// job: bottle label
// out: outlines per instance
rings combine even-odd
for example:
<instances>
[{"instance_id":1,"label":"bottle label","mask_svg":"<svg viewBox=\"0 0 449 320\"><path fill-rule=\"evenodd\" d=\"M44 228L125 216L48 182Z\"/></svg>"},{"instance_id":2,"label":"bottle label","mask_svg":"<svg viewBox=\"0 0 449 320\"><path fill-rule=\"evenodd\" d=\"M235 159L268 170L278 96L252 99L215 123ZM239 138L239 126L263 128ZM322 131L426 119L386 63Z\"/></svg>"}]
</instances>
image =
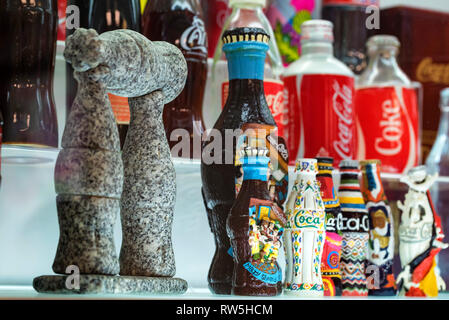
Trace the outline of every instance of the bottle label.
<instances>
[{"instance_id":1,"label":"bottle label","mask_svg":"<svg viewBox=\"0 0 449 320\"><path fill-rule=\"evenodd\" d=\"M359 89L356 93L356 104L359 108L357 114L358 154L358 159L379 159L382 164L382 171L390 173L402 173L418 164L419 146L418 127L419 123L417 101L416 93L414 89L392 86L379 88L374 87Z\"/></svg>"},{"instance_id":2,"label":"bottle label","mask_svg":"<svg viewBox=\"0 0 449 320\"><path fill-rule=\"evenodd\" d=\"M278 135L285 138L284 125L286 123L288 123L288 113L285 108L284 99L284 83L281 81L273 79L264 79L264 90L267 103L275 121L277 125L278 129ZM229 82L227 81L222 83L222 110L226 103L228 97L229 91Z\"/></svg>"},{"instance_id":3,"label":"bottle label","mask_svg":"<svg viewBox=\"0 0 449 320\"><path fill-rule=\"evenodd\" d=\"M109 93L108 95L110 100L112 109L114 114L116 118L116 122L119 124L129 124L130 122L130 111L128 102L128 98L115 95Z\"/></svg>"},{"instance_id":4,"label":"bottle label","mask_svg":"<svg viewBox=\"0 0 449 320\"><path fill-rule=\"evenodd\" d=\"M318 156L328 156L333 157L336 165L343 159L352 159L356 156L355 113L353 101L354 95L354 78L347 76L310 74L312 75L292 76L286 77L284 81L288 103L288 117L290 121L285 129L287 138L287 144L291 155L289 164L293 164L296 158L314 158Z\"/></svg>"},{"instance_id":5,"label":"bottle label","mask_svg":"<svg viewBox=\"0 0 449 320\"><path fill-rule=\"evenodd\" d=\"M244 264L244 268L259 280L267 283L274 284L282 281L282 273L276 261L278 257L279 249L281 245L281 238L286 222L286 218L281 208L271 201L262 200L251 197L249 211L249 243L251 251L251 261Z\"/></svg>"},{"instance_id":6,"label":"bottle label","mask_svg":"<svg viewBox=\"0 0 449 320\"><path fill-rule=\"evenodd\" d=\"M203 57L207 57L207 37L205 29L204 23L198 16L194 16L193 19L192 25L183 32L180 38L179 43L180 47L187 52L191 54L195 54Z\"/></svg>"}]
</instances>

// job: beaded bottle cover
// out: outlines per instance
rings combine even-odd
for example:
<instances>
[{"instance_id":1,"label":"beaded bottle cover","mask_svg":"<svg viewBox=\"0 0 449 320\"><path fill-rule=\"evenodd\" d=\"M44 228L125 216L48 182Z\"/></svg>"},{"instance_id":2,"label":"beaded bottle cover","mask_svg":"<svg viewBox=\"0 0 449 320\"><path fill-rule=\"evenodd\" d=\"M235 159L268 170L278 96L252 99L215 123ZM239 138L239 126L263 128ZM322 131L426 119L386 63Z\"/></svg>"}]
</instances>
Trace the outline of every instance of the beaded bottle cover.
<instances>
[{"instance_id":1,"label":"beaded bottle cover","mask_svg":"<svg viewBox=\"0 0 449 320\"><path fill-rule=\"evenodd\" d=\"M339 190L339 195L342 214L343 218L339 227L342 232L342 248L341 261L340 265L342 278L342 296L368 296L367 281L365 274L365 261L367 257L367 248L369 236L368 231L369 231L368 214L361 192L358 178L359 172L358 165L358 161L350 160L343 160L340 165L341 180Z\"/></svg>"},{"instance_id":2,"label":"beaded bottle cover","mask_svg":"<svg viewBox=\"0 0 449 320\"><path fill-rule=\"evenodd\" d=\"M367 284L369 290L368 295L381 296L387 296L396 295L396 288L395 279L393 271L394 245L394 236L393 217L381 180L381 163L377 160L361 161L361 173L362 171L361 186L362 193L369 216L369 232L368 253L365 276L371 276L372 281Z\"/></svg>"},{"instance_id":3,"label":"beaded bottle cover","mask_svg":"<svg viewBox=\"0 0 449 320\"><path fill-rule=\"evenodd\" d=\"M340 261L342 239L341 232L338 228L339 223L342 219L340 204L333 182L333 158L321 157L317 158L318 166L318 170L317 179L323 201L325 206L326 216L326 235L321 264L321 269L325 296L340 296L342 292L341 284Z\"/></svg>"},{"instance_id":4,"label":"beaded bottle cover","mask_svg":"<svg viewBox=\"0 0 449 320\"><path fill-rule=\"evenodd\" d=\"M317 169L317 163L315 159L303 159L297 161L296 166L297 177L287 203L287 223L284 235L284 245L286 256L286 266L285 293L289 294L305 296L323 296L323 284L321 274L321 259L325 237L325 208L316 179Z\"/></svg>"}]
</instances>

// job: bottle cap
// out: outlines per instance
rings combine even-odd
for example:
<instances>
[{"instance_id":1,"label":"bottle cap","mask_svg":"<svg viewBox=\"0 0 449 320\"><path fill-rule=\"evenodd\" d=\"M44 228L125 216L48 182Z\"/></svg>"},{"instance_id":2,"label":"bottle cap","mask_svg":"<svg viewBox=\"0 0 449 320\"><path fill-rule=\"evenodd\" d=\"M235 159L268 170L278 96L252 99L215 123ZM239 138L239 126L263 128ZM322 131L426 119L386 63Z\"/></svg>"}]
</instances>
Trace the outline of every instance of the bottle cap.
<instances>
[{"instance_id":1,"label":"bottle cap","mask_svg":"<svg viewBox=\"0 0 449 320\"><path fill-rule=\"evenodd\" d=\"M422 165L420 166L418 166L411 169L407 172L407 175L412 182L418 183L424 181L427 175L427 170L426 166Z\"/></svg>"},{"instance_id":2,"label":"bottle cap","mask_svg":"<svg viewBox=\"0 0 449 320\"><path fill-rule=\"evenodd\" d=\"M357 168L358 170L359 165L359 161L355 160L342 160L339 165L340 168Z\"/></svg>"},{"instance_id":3,"label":"bottle cap","mask_svg":"<svg viewBox=\"0 0 449 320\"><path fill-rule=\"evenodd\" d=\"M449 110L449 88L444 88L446 89L441 90L440 95L440 108L445 110Z\"/></svg>"},{"instance_id":4,"label":"bottle cap","mask_svg":"<svg viewBox=\"0 0 449 320\"><path fill-rule=\"evenodd\" d=\"M400 43L397 37L390 35L376 35L371 37L370 37L367 42L367 47L386 47L390 46L398 48L400 47Z\"/></svg>"},{"instance_id":5,"label":"bottle cap","mask_svg":"<svg viewBox=\"0 0 449 320\"><path fill-rule=\"evenodd\" d=\"M296 171L306 172L313 173L318 173L317 160L315 159L297 159L296 162Z\"/></svg>"},{"instance_id":6,"label":"bottle cap","mask_svg":"<svg viewBox=\"0 0 449 320\"><path fill-rule=\"evenodd\" d=\"M241 28L237 28L230 30L225 31L223 35L222 40L225 45L227 44L240 42L247 41L262 42L268 44L270 37L264 29L260 28L250 28L245 27Z\"/></svg>"},{"instance_id":7,"label":"bottle cap","mask_svg":"<svg viewBox=\"0 0 449 320\"><path fill-rule=\"evenodd\" d=\"M229 7L232 7L237 4L252 4L259 5L265 8L267 3L267 0L229 0Z\"/></svg>"},{"instance_id":8,"label":"bottle cap","mask_svg":"<svg viewBox=\"0 0 449 320\"><path fill-rule=\"evenodd\" d=\"M301 26L301 41L323 41L332 42L334 41L333 30L333 25L331 21L323 20L316 19L314 20L309 20L304 22Z\"/></svg>"},{"instance_id":9,"label":"bottle cap","mask_svg":"<svg viewBox=\"0 0 449 320\"><path fill-rule=\"evenodd\" d=\"M366 166L367 167L371 165L374 166L378 169L380 169L381 165L381 161L376 159L369 159L371 160L366 160L360 161L360 168L361 166L362 170L366 170Z\"/></svg>"},{"instance_id":10,"label":"bottle cap","mask_svg":"<svg viewBox=\"0 0 449 320\"><path fill-rule=\"evenodd\" d=\"M379 0L323 0L322 4L323 6L328 5L351 5L366 6L366 7L371 5L379 7Z\"/></svg>"}]
</instances>

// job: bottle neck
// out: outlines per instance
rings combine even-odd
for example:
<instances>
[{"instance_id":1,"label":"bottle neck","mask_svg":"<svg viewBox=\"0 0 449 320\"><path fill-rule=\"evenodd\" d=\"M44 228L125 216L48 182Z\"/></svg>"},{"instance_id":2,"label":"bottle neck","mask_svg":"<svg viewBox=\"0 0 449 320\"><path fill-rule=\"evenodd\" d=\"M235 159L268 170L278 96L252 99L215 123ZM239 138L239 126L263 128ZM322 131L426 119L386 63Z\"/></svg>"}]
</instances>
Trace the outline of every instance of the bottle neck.
<instances>
[{"instance_id":1,"label":"bottle neck","mask_svg":"<svg viewBox=\"0 0 449 320\"><path fill-rule=\"evenodd\" d=\"M383 198L384 193L383 184L382 186L380 167L376 165L372 164L367 164L367 165L363 167L361 171L362 173L362 180L365 185L363 190L372 193L375 191L376 196L373 196L373 198L378 198L381 194Z\"/></svg>"},{"instance_id":2,"label":"bottle neck","mask_svg":"<svg viewBox=\"0 0 449 320\"><path fill-rule=\"evenodd\" d=\"M303 41L301 50L302 50L301 54L302 56L313 55L332 56L333 54L333 46L331 42L323 41Z\"/></svg>"},{"instance_id":3,"label":"bottle neck","mask_svg":"<svg viewBox=\"0 0 449 320\"><path fill-rule=\"evenodd\" d=\"M449 137L449 106L447 107L445 107L441 108L441 113L439 127L438 132L438 136L444 136Z\"/></svg>"}]
</instances>

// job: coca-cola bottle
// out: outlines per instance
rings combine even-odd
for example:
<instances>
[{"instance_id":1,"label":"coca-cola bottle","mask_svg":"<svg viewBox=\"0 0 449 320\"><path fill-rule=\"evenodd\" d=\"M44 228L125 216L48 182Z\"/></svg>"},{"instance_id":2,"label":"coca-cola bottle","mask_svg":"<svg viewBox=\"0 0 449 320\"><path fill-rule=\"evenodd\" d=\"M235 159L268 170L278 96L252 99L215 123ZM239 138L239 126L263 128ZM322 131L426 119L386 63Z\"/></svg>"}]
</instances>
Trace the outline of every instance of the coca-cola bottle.
<instances>
[{"instance_id":1,"label":"coca-cola bottle","mask_svg":"<svg viewBox=\"0 0 449 320\"><path fill-rule=\"evenodd\" d=\"M268 107L263 88L264 66L269 36L263 29L255 28L238 28L225 32L223 36L226 41L223 47L228 59L228 67L230 84L228 100L221 114L203 145L203 150L201 162L202 193L210 227L215 239L216 250L209 270L208 279L209 287L212 292L219 294L231 294L234 261L229 253L230 243L226 230L226 220L236 197L236 177L240 176L239 167L235 167L236 143L237 137L230 137L226 140L226 135L231 135L245 123L255 123L275 125L275 122ZM232 147L226 144L227 140L233 142Z\"/></svg>"},{"instance_id":2,"label":"coca-cola bottle","mask_svg":"<svg viewBox=\"0 0 449 320\"><path fill-rule=\"evenodd\" d=\"M164 126L169 144L171 149L183 139L184 133L188 133L190 142L190 152L180 152L172 150L172 156L192 157L200 158L201 139L196 139L200 144L194 144L194 137L201 137L204 131L202 115L203 98L207 75L207 37L204 26L202 9L199 0L150 0L146 6L143 18L143 34L153 41L166 41L175 45L182 51L188 66L188 74L184 90L176 99L165 105L163 115ZM180 131L176 129L184 129Z\"/></svg>"},{"instance_id":3,"label":"coca-cola bottle","mask_svg":"<svg viewBox=\"0 0 449 320\"><path fill-rule=\"evenodd\" d=\"M324 203L322 199L316 178L318 171L316 159L298 159L296 163L296 169L297 175L293 189L289 197L286 208L287 222L285 229L284 241L286 257L285 293L290 295L309 296L323 296L324 293L321 269L321 261L325 239L325 224L326 216Z\"/></svg>"},{"instance_id":4,"label":"coca-cola bottle","mask_svg":"<svg viewBox=\"0 0 449 320\"><path fill-rule=\"evenodd\" d=\"M436 212L441 216L443 230L444 234L449 235L449 196L448 198L449 186L448 180L449 174L449 88L445 88L440 93L440 107L441 113L439 126L436 140L426 161L427 172L432 175L438 173L440 177L434 184L430 190ZM449 250L442 250L438 257L438 265L441 271L441 275L446 283L449 283Z\"/></svg>"},{"instance_id":5,"label":"coca-cola bottle","mask_svg":"<svg viewBox=\"0 0 449 320\"><path fill-rule=\"evenodd\" d=\"M343 160L340 164L341 181L338 193L342 214L342 219L339 223L339 228L342 233L342 240L341 261L340 265L342 278L342 296L368 296L367 280L365 273L365 266L368 252L369 228L369 219L368 214L361 192L358 177L360 172L359 168L359 162L354 160Z\"/></svg>"},{"instance_id":6,"label":"coca-cola bottle","mask_svg":"<svg viewBox=\"0 0 449 320\"><path fill-rule=\"evenodd\" d=\"M75 5L79 8L80 15L79 26L85 28L90 28L94 29L100 34L104 32L111 31L118 29L130 29L136 31L140 31L141 27L140 16L140 4L139 0L68 0L68 6ZM130 115L128 102L128 98L110 94L108 94L117 123L119 131L121 147L123 147L130 120ZM71 65L67 63L66 69L67 97L66 95L67 117L68 117L72 105L78 88L77 83L73 76L73 69ZM67 37L73 33L75 29L66 24L66 35Z\"/></svg>"},{"instance_id":7,"label":"coca-cola bottle","mask_svg":"<svg viewBox=\"0 0 449 320\"><path fill-rule=\"evenodd\" d=\"M205 13L206 27L208 39L208 57L213 58L217 45L219 42L225 22L230 13L230 10L228 6L228 0L202 0L203 12Z\"/></svg>"},{"instance_id":8,"label":"coca-cola bottle","mask_svg":"<svg viewBox=\"0 0 449 320\"><path fill-rule=\"evenodd\" d=\"M406 75L400 68L396 59L399 52L400 43L396 37L387 35L377 35L370 38L367 44L369 59L369 64L365 71L358 77L356 84L356 100L358 155L358 159L379 159L382 163L382 172L393 173L403 173L418 164L420 149L418 106L416 90Z\"/></svg>"},{"instance_id":9,"label":"coca-cola bottle","mask_svg":"<svg viewBox=\"0 0 449 320\"><path fill-rule=\"evenodd\" d=\"M229 0L229 6L232 11L226 20L223 27L221 34L228 30L241 27L261 28L265 30L270 37L269 48L268 54L265 62L264 85L264 90L267 102L269 107L278 127L278 135L283 138L285 134L283 127L283 123L289 119L285 116L283 89L284 87L281 77L283 69L282 59L278 49L270 23L265 15L263 10L267 3L267 0ZM207 84L203 112L203 117L205 122L206 128L211 128L220 114L226 102L230 90L229 86L226 57L223 53L221 49L223 43L220 40L216 48Z\"/></svg>"},{"instance_id":10,"label":"coca-cola bottle","mask_svg":"<svg viewBox=\"0 0 449 320\"><path fill-rule=\"evenodd\" d=\"M289 119L287 139L287 144L291 159L302 158L313 158L319 156L333 157L337 166L342 159L350 159L356 156L355 115L353 102L354 88L354 76L348 67L334 57L332 44L333 40L332 23L324 20L308 20L301 25L302 35L302 55L300 59L290 65L284 73L284 80L288 101L287 107Z\"/></svg>"},{"instance_id":11,"label":"coca-cola bottle","mask_svg":"<svg viewBox=\"0 0 449 320\"><path fill-rule=\"evenodd\" d=\"M57 0L26 1L4 0L0 2L0 67L1 71L0 82L0 107L4 118L3 137L4 144L14 144L28 146L58 147L58 129L53 90L53 79L55 62L58 18Z\"/></svg>"},{"instance_id":12,"label":"coca-cola bottle","mask_svg":"<svg viewBox=\"0 0 449 320\"><path fill-rule=\"evenodd\" d=\"M369 290L367 295L374 296L389 296L396 295L396 285L393 270L394 246L394 224L392 212L385 193L381 179L381 164L379 160L366 160L360 162L362 175L360 182L362 194L369 214L369 237L367 261L365 275L371 276L370 280L367 284Z\"/></svg>"},{"instance_id":13,"label":"coca-cola bottle","mask_svg":"<svg viewBox=\"0 0 449 320\"><path fill-rule=\"evenodd\" d=\"M334 52L335 57L343 62L356 74L360 74L367 67L367 59L365 47L366 40L375 33L377 27L376 23L374 10L367 7L372 6L378 10L379 4L379 0L323 0L321 18L332 22L334 26L335 41Z\"/></svg>"},{"instance_id":14,"label":"coca-cola bottle","mask_svg":"<svg viewBox=\"0 0 449 320\"><path fill-rule=\"evenodd\" d=\"M231 241L234 263L234 267L232 283L232 294L250 296L273 296L282 293L282 273L277 261L278 254L281 244L281 237L286 221L285 215L280 207L272 201L267 188L268 168L268 148L248 146L239 151L244 174L242 187L232 207L227 220L227 232Z\"/></svg>"},{"instance_id":15,"label":"coca-cola bottle","mask_svg":"<svg viewBox=\"0 0 449 320\"><path fill-rule=\"evenodd\" d=\"M324 203L326 214L326 235L321 262L321 269L325 296L341 296L342 292L342 287L340 267L340 260L342 240L341 232L339 229L339 224L342 220L342 216L339 199L333 183L333 159L326 157L318 157L317 162L318 168L317 179L321 194Z\"/></svg>"}]
</instances>

